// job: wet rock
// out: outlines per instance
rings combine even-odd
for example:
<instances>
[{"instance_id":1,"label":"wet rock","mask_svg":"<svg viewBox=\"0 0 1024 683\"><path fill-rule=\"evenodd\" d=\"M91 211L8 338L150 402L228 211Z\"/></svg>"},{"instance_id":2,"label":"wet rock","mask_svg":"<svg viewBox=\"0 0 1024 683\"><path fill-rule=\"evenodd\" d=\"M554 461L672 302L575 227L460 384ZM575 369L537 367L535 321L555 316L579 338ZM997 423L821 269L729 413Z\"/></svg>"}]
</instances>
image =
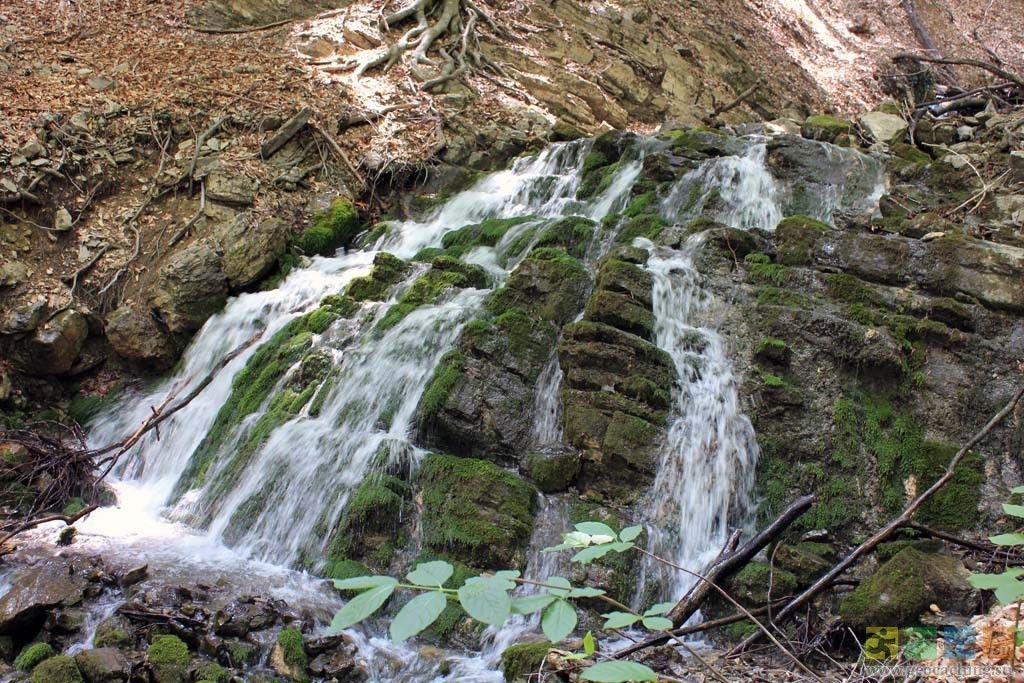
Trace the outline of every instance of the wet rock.
<instances>
[{"instance_id":1,"label":"wet rock","mask_svg":"<svg viewBox=\"0 0 1024 683\"><path fill-rule=\"evenodd\" d=\"M129 306L122 306L109 315L105 328L105 334L114 351L123 358L149 370L160 371L170 368L177 359L178 353L176 345L158 326L150 313L138 310Z\"/></svg>"},{"instance_id":2,"label":"wet rock","mask_svg":"<svg viewBox=\"0 0 1024 683\"><path fill-rule=\"evenodd\" d=\"M214 233L213 238L218 244L223 255L223 269L231 289L245 289L255 284L271 271L285 251L290 227L284 221L276 218L267 218L254 225L249 225L250 217L243 214L223 226Z\"/></svg>"},{"instance_id":3,"label":"wet rock","mask_svg":"<svg viewBox=\"0 0 1024 683\"><path fill-rule=\"evenodd\" d=\"M29 332L37 328L42 320L46 311L46 298L39 298L29 303L23 304L12 309L6 314L0 327L0 334L16 334Z\"/></svg>"},{"instance_id":4,"label":"wet rock","mask_svg":"<svg viewBox=\"0 0 1024 683\"><path fill-rule=\"evenodd\" d=\"M327 680L349 681L356 683L366 680L368 676L364 662L360 661L358 649L350 637L343 635L306 639L305 648L308 654L314 656L307 668L312 675Z\"/></svg>"},{"instance_id":5,"label":"wet rock","mask_svg":"<svg viewBox=\"0 0 1024 683\"><path fill-rule=\"evenodd\" d=\"M868 132L875 141L890 145L895 142L902 142L909 129L909 125L901 116L883 112L870 112L861 116L859 120L860 125Z\"/></svg>"},{"instance_id":6,"label":"wet rock","mask_svg":"<svg viewBox=\"0 0 1024 683\"><path fill-rule=\"evenodd\" d=\"M75 661L86 683L115 683L127 680L128 672L128 662L122 653L114 648L99 648L80 651L75 656Z\"/></svg>"},{"instance_id":7,"label":"wet rock","mask_svg":"<svg viewBox=\"0 0 1024 683\"><path fill-rule=\"evenodd\" d=\"M256 186L248 177L240 173L228 171L224 169L216 169L210 173L206 180L206 195L209 200L234 206L250 206L255 200Z\"/></svg>"},{"instance_id":8,"label":"wet rock","mask_svg":"<svg viewBox=\"0 0 1024 683\"><path fill-rule=\"evenodd\" d=\"M920 614L927 611L933 603L945 612L966 615L974 614L979 594L966 581L970 573L956 557L943 553L926 553L910 546L895 555L864 581L840 604L840 614L847 624L856 627L880 624L905 625L916 623Z\"/></svg>"},{"instance_id":9,"label":"wet rock","mask_svg":"<svg viewBox=\"0 0 1024 683\"><path fill-rule=\"evenodd\" d=\"M267 629L276 624L279 618L280 610L270 601L253 597L243 597L230 602L214 615L214 631L218 636L243 638L251 632Z\"/></svg>"},{"instance_id":10,"label":"wet rock","mask_svg":"<svg viewBox=\"0 0 1024 683\"><path fill-rule=\"evenodd\" d=\"M850 134L852 126L848 121L825 115L809 116L801 126L801 133L803 137L816 141L829 142L836 142L841 136Z\"/></svg>"},{"instance_id":11,"label":"wet rock","mask_svg":"<svg viewBox=\"0 0 1024 683\"><path fill-rule=\"evenodd\" d=\"M41 626L48 610L61 606L74 606L82 600L88 582L82 571L66 560L53 559L24 570L14 577L8 590L0 599L0 634L22 635L33 632Z\"/></svg>"},{"instance_id":12,"label":"wet rock","mask_svg":"<svg viewBox=\"0 0 1024 683\"><path fill-rule=\"evenodd\" d=\"M149 568L147 563L143 565L131 568L119 577L118 584L122 589L130 587L145 580L149 575Z\"/></svg>"},{"instance_id":13,"label":"wet rock","mask_svg":"<svg viewBox=\"0 0 1024 683\"><path fill-rule=\"evenodd\" d=\"M11 287L22 283L28 278L29 270L27 266L23 262L17 261L8 261L0 266L0 287Z\"/></svg>"},{"instance_id":14,"label":"wet rock","mask_svg":"<svg viewBox=\"0 0 1024 683\"><path fill-rule=\"evenodd\" d=\"M301 632L294 628L286 628L279 634L278 639L271 653L269 664L275 672L291 681L307 681L306 668L309 662L307 653L304 646Z\"/></svg>"},{"instance_id":15,"label":"wet rock","mask_svg":"<svg viewBox=\"0 0 1024 683\"><path fill-rule=\"evenodd\" d=\"M21 365L29 372L36 374L51 375L64 374L72 368L89 333L86 317L76 310L67 310L60 313L36 329L33 334L24 341L20 350Z\"/></svg>"},{"instance_id":16,"label":"wet rock","mask_svg":"<svg viewBox=\"0 0 1024 683\"><path fill-rule=\"evenodd\" d=\"M223 271L221 258L212 244L201 241L192 244L172 256L160 270L151 299L153 304L158 310L161 318L171 332L180 333L191 333L198 329L212 315L220 310L227 300L228 290L227 278Z\"/></svg>"}]
</instances>

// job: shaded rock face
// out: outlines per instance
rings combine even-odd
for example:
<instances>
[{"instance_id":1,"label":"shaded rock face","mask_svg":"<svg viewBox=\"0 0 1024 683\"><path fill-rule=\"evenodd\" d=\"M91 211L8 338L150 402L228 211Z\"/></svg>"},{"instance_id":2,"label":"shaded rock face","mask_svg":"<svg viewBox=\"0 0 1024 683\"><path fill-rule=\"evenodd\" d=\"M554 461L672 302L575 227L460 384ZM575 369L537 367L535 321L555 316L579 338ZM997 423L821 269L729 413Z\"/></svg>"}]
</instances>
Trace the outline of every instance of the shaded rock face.
<instances>
[{"instance_id":1,"label":"shaded rock face","mask_svg":"<svg viewBox=\"0 0 1024 683\"><path fill-rule=\"evenodd\" d=\"M171 339L158 326L150 313L137 310L127 306L123 306L110 314L106 322L105 333L108 341L115 352L123 358L139 365L145 369L166 370L173 365L177 356L177 348Z\"/></svg>"},{"instance_id":2,"label":"shaded rock face","mask_svg":"<svg viewBox=\"0 0 1024 683\"><path fill-rule=\"evenodd\" d=\"M61 312L35 329L32 335L27 338L18 350L21 365L30 373L46 375L59 375L68 372L75 363L89 334L88 324L84 315L72 309Z\"/></svg>"},{"instance_id":3,"label":"shaded rock face","mask_svg":"<svg viewBox=\"0 0 1024 683\"><path fill-rule=\"evenodd\" d=\"M0 597L0 635L8 635L21 639L38 630L49 611L59 607L68 607L76 605L82 601L88 582L86 566L75 562L54 560L28 569L18 574L5 594Z\"/></svg>"}]
</instances>

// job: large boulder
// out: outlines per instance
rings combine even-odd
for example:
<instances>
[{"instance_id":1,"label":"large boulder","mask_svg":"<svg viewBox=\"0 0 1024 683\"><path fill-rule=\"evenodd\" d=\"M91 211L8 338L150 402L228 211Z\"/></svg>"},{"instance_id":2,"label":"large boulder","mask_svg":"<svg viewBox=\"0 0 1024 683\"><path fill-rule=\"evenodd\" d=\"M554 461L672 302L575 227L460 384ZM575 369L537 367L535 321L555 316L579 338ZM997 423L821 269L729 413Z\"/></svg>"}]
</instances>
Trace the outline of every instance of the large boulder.
<instances>
[{"instance_id":1,"label":"large boulder","mask_svg":"<svg viewBox=\"0 0 1024 683\"><path fill-rule=\"evenodd\" d=\"M909 125L901 116L883 112L869 112L859 117L859 123L870 135L876 141L886 144L890 144L903 141L909 129Z\"/></svg>"},{"instance_id":2,"label":"large boulder","mask_svg":"<svg viewBox=\"0 0 1024 683\"><path fill-rule=\"evenodd\" d=\"M88 324L84 315L76 310L68 309L58 314L37 328L32 335L25 340L20 350L21 363L26 370L34 374L57 375L65 373L72 368L89 334Z\"/></svg>"},{"instance_id":3,"label":"large boulder","mask_svg":"<svg viewBox=\"0 0 1024 683\"><path fill-rule=\"evenodd\" d=\"M934 604L947 613L970 615L976 606L978 594L966 581L970 573L957 557L944 553L927 553L909 546L898 553L880 567L870 578L863 581L840 605L840 613L846 623L855 627L879 625L911 625Z\"/></svg>"},{"instance_id":4,"label":"large boulder","mask_svg":"<svg viewBox=\"0 0 1024 683\"><path fill-rule=\"evenodd\" d=\"M228 297L228 279L223 269L221 257L212 243L201 240L190 245L170 258L160 270L151 299L161 318L171 332L178 333L191 333L199 329L208 318L222 308Z\"/></svg>"},{"instance_id":5,"label":"large boulder","mask_svg":"<svg viewBox=\"0 0 1024 683\"><path fill-rule=\"evenodd\" d=\"M283 220L276 218L267 218L254 225L250 225L250 216L243 214L231 221L222 225L212 236L223 256L223 269L232 290L243 289L250 287L259 281L273 269L287 248L288 226Z\"/></svg>"},{"instance_id":6,"label":"large boulder","mask_svg":"<svg viewBox=\"0 0 1024 683\"><path fill-rule=\"evenodd\" d=\"M127 680L129 666L125 656L116 648L98 648L79 651L75 656L75 661L86 683L118 683Z\"/></svg>"},{"instance_id":7,"label":"large boulder","mask_svg":"<svg viewBox=\"0 0 1024 683\"><path fill-rule=\"evenodd\" d=\"M80 603L88 583L83 571L67 560L53 559L19 572L12 580L10 586L0 598L0 635L19 635L30 634L41 625L48 611L61 606L72 606Z\"/></svg>"},{"instance_id":8,"label":"large boulder","mask_svg":"<svg viewBox=\"0 0 1024 683\"><path fill-rule=\"evenodd\" d=\"M173 365L177 357L177 348L173 341L157 326L151 314L129 306L122 306L109 315L105 328L105 333L108 341L116 353L127 360L154 371L166 370Z\"/></svg>"}]
</instances>

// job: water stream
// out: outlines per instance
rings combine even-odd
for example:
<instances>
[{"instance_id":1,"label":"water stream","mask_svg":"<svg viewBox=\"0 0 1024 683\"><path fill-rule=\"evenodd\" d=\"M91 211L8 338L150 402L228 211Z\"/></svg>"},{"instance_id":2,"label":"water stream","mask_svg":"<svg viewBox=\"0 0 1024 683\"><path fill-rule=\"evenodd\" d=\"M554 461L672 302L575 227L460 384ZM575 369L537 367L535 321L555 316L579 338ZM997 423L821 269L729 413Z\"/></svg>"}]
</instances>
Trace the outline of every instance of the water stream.
<instances>
[{"instance_id":1,"label":"water stream","mask_svg":"<svg viewBox=\"0 0 1024 683\"><path fill-rule=\"evenodd\" d=\"M317 307L324 296L342 292L352 279L367 274L378 251L408 259L425 247L439 246L444 233L488 218L585 216L598 221L624 207L642 171L650 141L642 141L629 151L605 191L587 203L575 199L590 141L554 145L459 193L423 220L392 223L372 248L313 260L273 290L240 295L206 323L189 347L177 372L145 393L127 396L94 423L89 439L95 446L123 438L174 391L183 396L228 354L258 333L260 340L220 370L199 397L134 446L114 475L118 506L99 510L78 526L84 548L108 547L183 571L200 571L204 563L238 567L241 574L261 566L276 586L308 557L323 557L327 539L322 530L334 526L355 489L372 470L393 465L414 470L423 452L413 442L415 413L422 392L441 356L453 346L463 325L477 314L489 289L465 289L436 304L422 306L381 335L373 326L394 301L363 304L361 320L341 319L312 337L312 346L330 361L335 379L318 412L305 407L276 427L237 471L230 471L229 488L211 485L233 466L231 455L256 426L267 404L238 424L219 447L204 485L181 488L190 464L246 362L286 324ZM647 268L653 277L657 344L671 355L678 375L667 436L653 490L640 514L648 526L651 549L697 571L718 551L730 527L751 510L750 494L757 451L753 430L742 410L726 341L707 321L714 302L693 262L703 238L696 234L675 251L642 242L652 252ZM738 228L771 230L782 216L788 190L768 172L765 141L752 139L744 154L705 161L679 179L659 209L666 219L681 224L703 214ZM538 629L536 618L515 618L501 628L486 629L478 653L429 657L411 645L397 646L365 630L354 631L375 681L436 680L494 683L503 680L496 667L502 650ZM567 500L549 496L541 502L524 575L539 580L564 571L564 555L540 553L568 527ZM532 435L535 447L558 446L562 439L561 372L555 352L538 380ZM502 251L537 224L530 220L510 230L495 248L477 248L465 260L482 265L499 285L517 263ZM644 581L658 581L664 595L677 595L690 584L686 576L669 576L645 566ZM605 231L588 251L590 267L608 249L614 235ZM829 198L820 205L819 218L828 219L840 200ZM316 579L303 575L296 585L312 585ZM397 287L399 292L413 281L422 268ZM244 526L236 523L243 512L249 515Z\"/></svg>"}]
</instances>

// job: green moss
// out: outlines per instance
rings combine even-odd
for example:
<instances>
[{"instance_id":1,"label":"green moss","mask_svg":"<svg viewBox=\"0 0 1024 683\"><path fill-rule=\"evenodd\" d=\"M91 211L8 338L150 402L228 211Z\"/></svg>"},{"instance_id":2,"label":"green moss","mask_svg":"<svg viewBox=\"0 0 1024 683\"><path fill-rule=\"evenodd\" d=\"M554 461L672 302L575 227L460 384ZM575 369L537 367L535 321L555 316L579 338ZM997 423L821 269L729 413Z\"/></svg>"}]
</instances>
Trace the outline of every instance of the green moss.
<instances>
[{"instance_id":1,"label":"green moss","mask_svg":"<svg viewBox=\"0 0 1024 683\"><path fill-rule=\"evenodd\" d=\"M783 219L776 228L775 233L777 244L777 257L780 264L791 266L807 265L811 262L813 249L819 237L831 230L828 225L807 216L795 215Z\"/></svg>"},{"instance_id":2,"label":"green moss","mask_svg":"<svg viewBox=\"0 0 1024 683\"><path fill-rule=\"evenodd\" d=\"M777 287L782 287L789 281L789 271L783 266L772 263L768 255L758 252L750 252L744 258L744 263L750 276L756 280Z\"/></svg>"},{"instance_id":3,"label":"green moss","mask_svg":"<svg viewBox=\"0 0 1024 683\"><path fill-rule=\"evenodd\" d=\"M621 225L616 238L616 243L623 244L630 244L634 239L639 237L652 240L656 239L661 232L669 223L657 213L641 213L634 216L626 218Z\"/></svg>"},{"instance_id":4,"label":"green moss","mask_svg":"<svg viewBox=\"0 0 1024 683\"><path fill-rule=\"evenodd\" d=\"M187 645L179 638L173 635L155 635L152 640L147 651L147 658L158 679L169 680L184 679L191 660Z\"/></svg>"},{"instance_id":5,"label":"green moss","mask_svg":"<svg viewBox=\"0 0 1024 683\"><path fill-rule=\"evenodd\" d=\"M762 373L761 377L764 385L771 388L779 388L786 387L788 384L785 379L777 375L766 373Z\"/></svg>"},{"instance_id":6,"label":"green moss","mask_svg":"<svg viewBox=\"0 0 1024 683\"><path fill-rule=\"evenodd\" d=\"M869 579L862 582L840 605L840 614L846 623L855 627L871 626L881 624L901 626L916 623L919 616L933 601L937 601L933 586L949 582L948 576L957 576L962 569L954 559L947 555L925 553L914 547L906 547L881 566Z\"/></svg>"},{"instance_id":7,"label":"green moss","mask_svg":"<svg viewBox=\"0 0 1024 683\"><path fill-rule=\"evenodd\" d=\"M66 516L72 516L80 512L86 508L86 503L84 499L80 497L74 497L66 503L62 510L62 514Z\"/></svg>"},{"instance_id":8,"label":"green moss","mask_svg":"<svg viewBox=\"0 0 1024 683\"><path fill-rule=\"evenodd\" d=\"M231 675L225 668L214 662L207 662L196 668L195 677L196 681L206 681L209 683L229 683L231 679Z\"/></svg>"},{"instance_id":9,"label":"green moss","mask_svg":"<svg viewBox=\"0 0 1024 683\"><path fill-rule=\"evenodd\" d=\"M969 453L961 462L952 478L945 486L930 497L918 510L915 518L925 525L949 531L958 531L974 527L982 517L979 508L982 487L985 483L984 459L976 453ZM905 471L917 477L917 492L923 491L942 475L958 449L955 444L925 440L918 452L904 464Z\"/></svg>"},{"instance_id":10,"label":"green moss","mask_svg":"<svg viewBox=\"0 0 1024 683\"><path fill-rule=\"evenodd\" d=\"M766 286L761 288L758 294L757 303L763 306L780 306L792 308L807 308L810 304L810 299L803 295L792 291L788 289L784 289L772 286Z\"/></svg>"},{"instance_id":11,"label":"green moss","mask_svg":"<svg viewBox=\"0 0 1024 683\"><path fill-rule=\"evenodd\" d=\"M577 313L590 281L590 276L585 266L562 248L541 247L535 249L522 261L504 286L491 294L485 301L485 310L497 316L513 308L520 308L530 312L531 317L552 321L561 324L569 320Z\"/></svg>"},{"instance_id":12,"label":"green moss","mask_svg":"<svg viewBox=\"0 0 1024 683\"><path fill-rule=\"evenodd\" d=\"M456 258L460 258L473 248L482 246L495 247L504 235L512 228L535 218L531 216L499 219L489 219L474 225L469 225L445 234L442 239L442 246L446 255Z\"/></svg>"},{"instance_id":13,"label":"green moss","mask_svg":"<svg viewBox=\"0 0 1024 683\"><path fill-rule=\"evenodd\" d=\"M328 578L341 580L356 577L371 575L373 572L364 564L355 560L345 558L334 560L329 560L324 569L324 575Z\"/></svg>"},{"instance_id":14,"label":"green moss","mask_svg":"<svg viewBox=\"0 0 1024 683\"><path fill-rule=\"evenodd\" d=\"M367 535L382 534L392 537L397 533L403 512L411 496L411 486L393 475L375 473L364 479L348 502L334 532L328 552L328 570L331 574L346 569L341 563L350 558L363 555L368 549L361 547L362 541ZM381 557L376 557L375 565L386 567L390 560L390 552ZM379 542L379 537L375 536L373 542Z\"/></svg>"},{"instance_id":15,"label":"green moss","mask_svg":"<svg viewBox=\"0 0 1024 683\"><path fill-rule=\"evenodd\" d=\"M529 537L535 508L535 489L516 475L488 461L442 455L431 455L424 459L416 480L422 490L423 512L422 520L423 541L426 546L438 552L448 552L470 565L484 567L507 566L514 562L520 550Z\"/></svg>"},{"instance_id":16,"label":"green moss","mask_svg":"<svg viewBox=\"0 0 1024 683\"><path fill-rule=\"evenodd\" d=\"M785 341L771 337L763 338L755 347L754 352L754 357L759 361L784 365L788 364L791 354L791 350Z\"/></svg>"},{"instance_id":17,"label":"green moss","mask_svg":"<svg viewBox=\"0 0 1024 683\"><path fill-rule=\"evenodd\" d=\"M833 274L826 274L824 278L827 293L833 299L851 304L868 305L875 306L880 305L881 301L873 289L863 281L851 275L844 273L837 273Z\"/></svg>"},{"instance_id":18,"label":"green moss","mask_svg":"<svg viewBox=\"0 0 1024 683\"><path fill-rule=\"evenodd\" d=\"M83 678L73 658L68 656L59 655L46 660L34 668L32 675L32 683L83 683Z\"/></svg>"},{"instance_id":19,"label":"green moss","mask_svg":"<svg viewBox=\"0 0 1024 683\"><path fill-rule=\"evenodd\" d=\"M28 672L41 662L54 656L57 654L53 647L48 643L42 642L37 642L25 646L14 660L13 665L16 670L24 672Z\"/></svg>"},{"instance_id":20,"label":"green moss","mask_svg":"<svg viewBox=\"0 0 1024 683\"><path fill-rule=\"evenodd\" d=\"M486 287L487 281L486 273L479 265L469 265L448 256L439 256L434 260L430 269L416 280L402 295L377 324L376 329L382 331L392 328L413 311L422 306L437 303L452 289L472 287L479 288Z\"/></svg>"},{"instance_id":21,"label":"green moss","mask_svg":"<svg viewBox=\"0 0 1024 683\"><path fill-rule=\"evenodd\" d=\"M545 642L541 643L526 643L513 645L501 652L501 667L506 681L511 682L525 679L539 670L549 651L554 647L552 643Z\"/></svg>"},{"instance_id":22,"label":"green moss","mask_svg":"<svg viewBox=\"0 0 1024 683\"><path fill-rule=\"evenodd\" d=\"M797 581L795 575L777 566L773 566L766 562L755 561L748 564L728 581L732 586L734 598L747 605L759 605L767 603L770 594L771 598L783 597L791 594L797 588Z\"/></svg>"},{"instance_id":23,"label":"green moss","mask_svg":"<svg viewBox=\"0 0 1024 683\"><path fill-rule=\"evenodd\" d=\"M98 648L109 647L118 648L126 646L130 640L128 633L124 630L119 628L111 628L113 629L103 630L98 629L94 641L94 645Z\"/></svg>"},{"instance_id":24,"label":"green moss","mask_svg":"<svg viewBox=\"0 0 1024 683\"><path fill-rule=\"evenodd\" d=\"M807 118L800 130L803 136L811 139L828 142L836 142L841 135L848 135L852 129L851 122L826 115L815 115Z\"/></svg>"},{"instance_id":25,"label":"green moss","mask_svg":"<svg viewBox=\"0 0 1024 683\"><path fill-rule=\"evenodd\" d=\"M581 173L581 179L577 194L577 199L584 200L600 194L609 187L620 166L619 162L612 158L610 148L607 152L594 150L585 158Z\"/></svg>"},{"instance_id":26,"label":"green moss","mask_svg":"<svg viewBox=\"0 0 1024 683\"><path fill-rule=\"evenodd\" d=\"M741 641L760 629L752 622L747 620L743 620L727 625L724 630L727 638L731 641Z\"/></svg>"},{"instance_id":27,"label":"green moss","mask_svg":"<svg viewBox=\"0 0 1024 683\"><path fill-rule=\"evenodd\" d=\"M401 281L409 270L408 263L386 252L379 252L374 258L374 265L369 275L356 278L350 282L346 292L347 296L356 301L385 301L391 287Z\"/></svg>"},{"instance_id":28,"label":"green moss","mask_svg":"<svg viewBox=\"0 0 1024 683\"><path fill-rule=\"evenodd\" d=\"M309 680L304 673L309 660L304 645L301 631L295 628L284 628L278 636L277 643L281 648L284 661L292 672L292 679L302 681Z\"/></svg>"},{"instance_id":29,"label":"green moss","mask_svg":"<svg viewBox=\"0 0 1024 683\"><path fill-rule=\"evenodd\" d=\"M321 254L329 254L339 247L347 245L354 239L360 228L358 211L351 200L344 198L337 198L327 212L316 217L312 225L300 234L293 242L293 246L308 255Z\"/></svg>"},{"instance_id":30,"label":"green moss","mask_svg":"<svg viewBox=\"0 0 1024 683\"><path fill-rule=\"evenodd\" d=\"M68 410L69 415L74 421L83 426L87 426L95 416L113 403L121 393L122 386L118 383L109 389L105 394L97 395L78 395L70 402Z\"/></svg>"},{"instance_id":31,"label":"green moss","mask_svg":"<svg viewBox=\"0 0 1024 683\"><path fill-rule=\"evenodd\" d=\"M595 225L594 221L581 217L567 217L554 222L543 230L537 240L535 247L562 247L571 255L576 258L584 258L593 237Z\"/></svg>"},{"instance_id":32,"label":"green moss","mask_svg":"<svg viewBox=\"0 0 1024 683\"><path fill-rule=\"evenodd\" d=\"M458 383L465 365L466 357L458 351L450 351L442 357L420 400L419 411L421 424L429 424L445 404L451 392Z\"/></svg>"}]
</instances>

